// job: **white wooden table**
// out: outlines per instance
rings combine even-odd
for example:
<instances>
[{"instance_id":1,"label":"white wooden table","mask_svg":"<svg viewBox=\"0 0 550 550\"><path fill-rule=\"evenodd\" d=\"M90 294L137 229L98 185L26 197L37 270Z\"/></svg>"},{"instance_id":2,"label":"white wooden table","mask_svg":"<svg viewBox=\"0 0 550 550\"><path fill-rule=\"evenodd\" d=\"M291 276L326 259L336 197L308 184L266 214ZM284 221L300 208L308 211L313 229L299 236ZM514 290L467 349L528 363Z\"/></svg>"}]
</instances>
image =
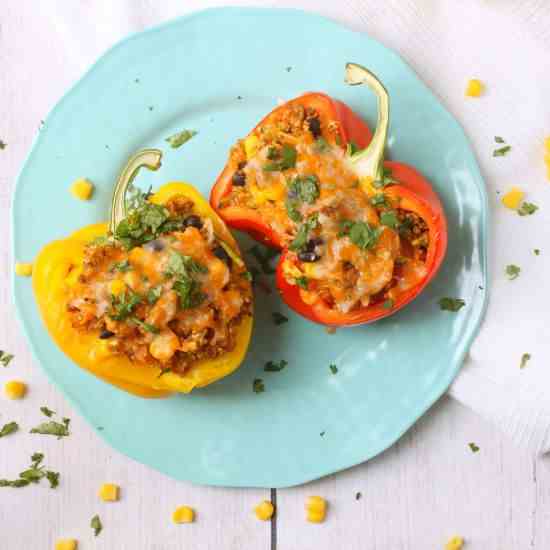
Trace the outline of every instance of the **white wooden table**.
<instances>
[{"instance_id":1,"label":"white wooden table","mask_svg":"<svg viewBox=\"0 0 550 550\"><path fill-rule=\"evenodd\" d=\"M13 477L27 465L32 452L43 451L46 465L62 473L60 487L53 492L45 485L18 489L0 489L0 550L50 550L58 537L76 537L80 542L79 549L146 550L205 549L356 550L439 549L452 534L462 534L468 541L468 550L550 549L550 472L523 454L491 426L454 401L444 397L398 444L367 464L302 487L276 491L277 517L271 524L257 521L251 510L261 500L270 498L270 490L238 490L200 487L170 479L124 457L106 446L73 410L33 362L14 317L8 280L13 266L8 244L10 199L16 174L43 117L63 92L102 51L131 28L136 30L211 2L105 0L103 19L97 15L97 2L69 0L2 0L0 11L0 137L8 146L0 154L0 229L4 235L0 266L0 347L17 355L8 369L0 369L0 385L13 377L27 381L30 390L26 399L15 403L0 397L0 424L16 419L24 431L43 420L38 408L44 405L72 419L72 436L62 440L20 433L0 440L0 477ZM346 1L336 2L276 2L315 10L369 32L392 47L399 43L391 11L384 2L364 1L377 6L370 19L349 21L346 17ZM326 523L320 525L306 524L303 510L305 497L314 494L322 495L331 503ZM445 98L449 92L438 85L437 70L428 53L415 66L432 87ZM187 503L197 509L197 521L192 525L172 525L170 517L174 507ZM103 504L96 496L99 484L110 481L122 486L121 501ZM438 2L403 0L403 10L434 9ZM99 513L105 528L96 540L89 525L92 515ZM78 19L82 28L76 41L70 27L71 17ZM475 442L481 450L473 454L467 443ZM162 17L157 15L159 2L163 8ZM465 6L477 0L464 0ZM64 12L65 19L55 15Z\"/></svg>"}]
</instances>

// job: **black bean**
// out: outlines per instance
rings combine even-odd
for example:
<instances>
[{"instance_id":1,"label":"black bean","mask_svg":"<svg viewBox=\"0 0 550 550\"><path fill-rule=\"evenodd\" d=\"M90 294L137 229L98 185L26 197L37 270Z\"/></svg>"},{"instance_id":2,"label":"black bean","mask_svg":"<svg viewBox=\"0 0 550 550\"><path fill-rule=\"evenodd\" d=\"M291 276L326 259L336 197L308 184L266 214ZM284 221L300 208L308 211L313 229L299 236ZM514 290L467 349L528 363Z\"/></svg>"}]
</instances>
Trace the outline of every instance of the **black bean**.
<instances>
[{"instance_id":1,"label":"black bean","mask_svg":"<svg viewBox=\"0 0 550 550\"><path fill-rule=\"evenodd\" d=\"M316 237L309 240L306 245L306 250L309 251L314 251L315 247L323 244L324 240L320 237Z\"/></svg>"},{"instance_id":2,"label":"black bean","mask_svg":"<svg viewBox=\"0 0 550 550\"><path fill-rule=\"evenodd\" d=\"M232 184L235 186L244 186L246 183L246 177L245 173L241 170L238 170L233 174L232 179Z\"/></svg>"},{"instance_id":3,"label":"black bean","mask_svg":"<svg viewBox=\"0 0 550 550\"><path fill-rule=\"evenodd\" d=\"M158 252L163 250L165 246L163 242L157 239L156 240L150 241L146 246L154 251Z\"/></svg>"},{"instance_id":4,"label":"black bean","mask_svg":"<svg viewBox=\"0 0 550 550\"><path fill-rule=\"evenodd\" d=\"M110 338L115 335L115 333L111 331L105 329L103 330L102 330L99 336L100 339L106 339Z\"/></svg>"},{"instance_id":5,"label":"black bean","mask_svg":"<svg viewBox=\"0 0 550 550\"><path fill-rule=\"evenodd\" d=\"M303 251L298 254L298 259L303 262L309 263L316 262L320 259L320 256L315 253L316 252L308 251Z\"/></svg>"},{"instance_id":6,"label":"black bean","mask_svg":"<svg viewBox=\"0 0 550 550\"><path fill-rule=\"evenodd\" d=\"M321 125L320 121L318 117L313 117L315 118L309 118L308 121L308 127L314 138L318 138L321 134Z\"/></svg>"},{"instance_id":7,"label":"black bean","mask_svg":"<svg viewBox=\"0 0 550 550\"><path fill-rule=\"evenodd\" d=\"M231 269L233 262L231 258L227 252L223 247L219 246L213 250L213 254L219 259L222 261Z\"/></svg>"},{"instance_id":8,"label":"black bean","mask_svg":"<svg viewBox=\"0 0 550 550\"><path fill-rule=\"evenodd\" d=\"M203 223L200 217L196 215L191 215L184 219L183 225L185 228L189 227L193 227L199 229L203 228Z\"/></svg>"}]
</instances>

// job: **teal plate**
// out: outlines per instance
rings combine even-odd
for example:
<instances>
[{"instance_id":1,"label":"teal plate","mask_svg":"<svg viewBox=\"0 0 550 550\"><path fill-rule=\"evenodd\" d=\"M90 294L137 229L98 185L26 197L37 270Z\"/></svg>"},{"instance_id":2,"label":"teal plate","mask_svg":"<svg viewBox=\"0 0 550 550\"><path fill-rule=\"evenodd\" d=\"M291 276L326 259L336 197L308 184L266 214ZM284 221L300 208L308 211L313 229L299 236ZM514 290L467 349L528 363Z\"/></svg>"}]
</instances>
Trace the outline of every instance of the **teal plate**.
<instances>
[{"instance_id":1,"label":"teal plate","mask_svg":"<svg viewBox=\"0 0 550 550\"><path fill-rule=\"evenodd\" d=\"M364 34L355 33L321 17L292 10L226 8L203 11L132 36L108 51L57 105L46 120L18 179L12 210L14 256L21 261L32 259L45 243L107 217L112 185L129 155L144 147L164 149L163 167L156 173L141 173L138 184L156 187L169 180L186 179L207 195L235 140L243 136L282 98L288 99L310 90L323 91L347 103L373 126L376 119L376 103L367 90L343 84L344 64L350 60L371 68L387 86L393 104L388 156L414 165L432 181L444 204L449 221L449 253L439 275L415 302L395 315L373 325L341 330L333 335L286 310L276 293L257 292L255 332L246 362L235 374L192 395L145 401L118 390L78 368L53 344L40 320L28 278L13 281L16 306L34 355L52 380L93 427L105 428L97 433L119 451L174 478L205 484L229 486L283 487L303 483L368 460L394 443L446 390L459 369L480 324L486 304L487 198L476 160L461 127L400 57ZM69 183L84 175L97 185L92 202L76 202L68 192ZM180 149L171 150L163 139L182 128L196 128L200 133ZM436 303L441 296L463 297L467 305L455 314L441 311ZM279 373L262 372L266 360L288 360L288 367ZM275 327L270 314L276 310L290 317L288 323ZM252 392L253 379L264 379L265 393ZM338 366L338 374L330 373L331 362Z\"/></svg>"}]
</instances>

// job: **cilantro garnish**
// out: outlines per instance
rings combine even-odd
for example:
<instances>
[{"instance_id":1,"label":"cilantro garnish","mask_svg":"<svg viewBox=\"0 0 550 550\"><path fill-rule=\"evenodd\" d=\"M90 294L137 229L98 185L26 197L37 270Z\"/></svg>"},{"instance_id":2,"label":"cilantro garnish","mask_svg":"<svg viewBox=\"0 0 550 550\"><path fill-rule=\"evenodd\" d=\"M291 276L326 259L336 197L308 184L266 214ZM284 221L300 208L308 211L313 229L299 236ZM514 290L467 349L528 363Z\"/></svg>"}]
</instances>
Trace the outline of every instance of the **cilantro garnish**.
<instances>
[{"instance_id":1,"label":"cilantro garnish","mask_svg":"<svg viewBox=\"0 0 550 550\"><path fill-rule=\"evenodd\" d=\"M49 470L45 470L43 465L41 465L44 458L43 453L34 453L31 457L31 466L26 470L19 474L19 478L14 480L0 479L0 487L12 487L17 488L26 486L32 483L39 483L44 477L50 482L50 488L54 489L58 486L60 474Z\"/></svg>"},{"instance_id":2,"label":"cilantro garnish","mask_svg":"<svg viewBox=\"0 0 550 550\"><path fill-rule=\"evenodd\" d=\"M536 205L532 203L527 202L523 202L519 209L518 210L518 214L521 216L525 216L534 214L538 209L539 207Z\"/></svg>"},{"instance_id":3,"label":"cilantro garnish","mask_svg":"<svg viewBox=\"0 0 550 550\"><path fill-rule=\"evenodd\" d=\"M536 256L540 255L540 251L541 253L540 249L534 249L533 251L535 255L538 255Z\"/></svg>"},{"instance_id":4,"label":"cilantro garnish","mask_svg":"<svg viewBox=\"0 0 550 550\"><path fill-rule=\"evenodd\" d=\"M334 364L330 364L329 367L330 370L333 375L337 374L338 370L337 366Z\"/></svg>"},{"instance_id":5,"label":"cilantro garnish","mask_svg":"<svg viewBox=\"0 0 550 550\"><path fill-rule=\"evenodd\" d=\"M157 287L153 287L148 290L146 298L147 298L147 302L151 305L153 305L157 302L160 297L162 293L162 287L158 286Z\"/></svg>"},{"instance_id":6,"label":"cilantro garnish","mask_svg":"<svg viewBox=\"0 0 550 550\"><path fill-rule=\"evenodd\" d=\"M393 308L394 304L394 300L390 298L389 298L383 302L382 307L385 309L390 310Z\"/></svg>"},{"instance_id":7,"label":"cilantro garnish","mask_svg":"<svg viewBox=\"0 0 550 550\"><path fill-rule=\"evenodd\" d=\"M285 144L282 148L275 153L272 154L273 159L263 167L263 171L283 171L287 169L295 167L297 157L297 153L296 149L292 146Z\"/></svg>"},{"instance_id":8,"label":"cilantro garnish","mask_svg":"<svg viewBox=\"0 0 550 550\"><path fill-rule=\"evenodd\" d=\"M139 294L135 293L130 289L127 289L126 291L118 296L111 295L111 310L108 315L114 320L121 321L125 320L130 316L137 305L141 303L142 298Z\"/></svg>"},{"instance_id":9,"label":"cilantro garnish","mask_svg":"<svg viewBox=\"0 0 550 550\"><path fill-rule=\"evenodd\" d=\"M207 273L208 269L204 266L196 261L191 257L172 250L167 264L167 268L165 274L168 276L173 276L177 278L184 277L191 277L194 275L201 273Z\"/></svg>"},{"instance_id":10,"label":"cilantro garnish","mask_svg":"<svg viewBox=\"0 0 550 550\"><path fill-rule=\"evenodd\" d=\"M48 417L51 417L56 413L48 408L49 407L44 406L40 408L40 410L44 415Z\"/></svg>"},{"instance_id":11,"label":"cilantro garnish","mask_svg":"<svg viewBox=\"0 0 550 550\"><path fill-rule=\"evenodd\" d=\"M192 130L183 130L172 135L164 140L169 143L172 148L178 148L184 144L196 135L198 131Z\"/></svg>"},{"instance_id":12,"label":"cilantro garnish","mask_svg":"<svg viewBox=\"0 0 550 550\"><path fill-rule=\"evenodd\" d=\"M288 216L291 220L297 223L302 221L302 215L299 210L300 202L298 199L286 198L285 201L285 205Z\"/></svg>"},{"instance_id":13,"label":"cilantro garnish","mask_svg":"<svg viewBox=\"0 0 550 550\"><path fill-rule=\"evenodd\" d=\"M253 389L254 393L261 393L265 391L265 387L262 379L257 378L253 380Z\"/></svg>"},{"instance_id":14,"label":"cilantro garnish","mask_svg":"<svg viewBox=\"0 0 550 550\"><path fill-rule=\"evenodd\" d=\"M6 148L7 144L1 140L0 141L0 150L4 150Z\"/></svg>"},{"instance_id":15,"label":"cilantro garnish","mask_svg":"<svg viewBox=\"0 0 550 550\"><path fill-rule=\"evenodd\" d=\"M501 144L505 143L505 141L502 137L498 136L495 136L494 138L495 142Z\"/></svg>"},{"instance_id":16,"label":"cilantro garnish","mask_svg":"<svg viewBox=\"0 0 550 550\"><path fill-rule=\"evenodd\" d=\"M517 278L519 276L521 269L518 265L510 264L505 267L505 272L509 280L513 280Z\"/></svg>"},{"instance_id":17,"label":"cilantro garnish","mask_svg":"<svg viewBox=\"0 0 550 550\"><path fill-rule=\"evenodd\" d=\"M128 260L125 260L120 262L116 262L111 266L110 271L113 272L117 271L120 272L124 273L130 271L132 268Z\"/></svg>"},{"instance_id":18,"label":"cilantro garnish","mask_svg":"<svg viewBox=\"0 0 550 550\"><path fill-rule=\"evenodd\" d=\"M133 316L129 318L130 322L136 325L145 331L154 334L158 334L160 331L157 327L153 325L143 321L136 317Z\"/></svg>"},{"instance_id":19,"label":"cilantro garnish","mask_svg":"<svg viewBox=\"0 0 550 550\"><path fill-rule=\"evenodd\" d=\"M288 364L287 360L282 360L277 363L278 362L269 361L265 363L264 367L264 371L269 372L278 372L284 369Z\"/></svg>"},{"instance_id":20,"label":"cilantro garnish","mask_svg":"<svg viewBox=\"0 0 550 550\"><path fill-rule=\"evenodd\" d=\"M475 443L471 442L467 444L468 445L473 453L477 453L480 449Z\"/></svg>"},{"instance_id":21,"label":"cilantro garnish","mask_svg":"<svg viewBox=\"0 0 550 550\"><path fill-rule=\"evenodd\" d=\"M504 156L511 150L511 146L507 145L506 146L493 150L493 157L499 157Z\"/></svg>"},{"instance_id":22,"label":"cilantro garnish","mask_svg":"<svg viewBox=\"0 0 550 550\"><path fill-rule=\"evenodd\" d=\"M383 169L382 180L378 180L373 182L373 186L378 189L382 189L389 185L393 184L398 182L392 177L392 169L385 167Z\"/></svg>"},{"instance_id":23,"label":"cilantro garnish","mask_svg":"<svg viewBox=\"0 0 550 550\"><path fill-rule=\"evenodd\" d=\"M100 533L102 529L103 528L102 523L98 515L96 514L91 520L90 526L94 531L94 536L97 537Z\"/></svg>"},{"instance_id":24,"label":"cilantro garnish","mask_svg":"<svg viewBox=\"0 0 550 550\"><path fill-rule=\"evenodd\" d=\"M15 422L12 422L4 424L0 430L0 438L9 435L18 431L19 427L19 425Z\"/></svg>"},{"instance_id":25,"label":"cilantro garnish","mask_svg":"<svg viewBox=\"0 0 550 550\"><path fill-rule=\"evenodd\" d=\"M383 225L394 229L398 227L399 221L397 215L395 211L385 211L380 214L380 223Z\"/></svg>"},{"instance_id":26,"label":"cilantro garnish","mask_svg":"<svg viewBox=\"0 0 550 550\"><path fill-rule=\"evenodd\" d=\"M521 358L520 365L520 369L522 369L526 367L528 362L531 358L531 354L527 353L524 353Z\"/></svg>"},{"instance_id":27,"label":"cilantro garnish","mask_svg":"<svg viewBox=\"0 0 550 550\"><path fill-rule=\"evenodd\" d=\"M272 312L272 317L274 324L278 326L288 322L289 320L286 316L278 312Z\"/></svg>"},{"instance_id":28,"label":"cilantro garnish","mask_svg":"<svg viewBox=\"0 0 550 550\"><path fill-rule=\"evenodd\" d=\"M330 148L330 146L326 140L322 137L318 137L315 143L314 147L316 152L321 153L327 152Z\"/></svg>"},{"instance_id":29,"label":"cilantro garnish","mask_svg":"<svg viewBox=\"0 0 550 550\"><path fill-rule=\"evenodd\" d=\"M306 176L297 176L288 184L290 197L296 197L301 201L309 204L313 204L318 199L320 194L319 187L319 179L314 175L308 175Z\"/></svg>"},{"instance_id":30,"label":"cilantro garnish","mask_svg":"<svg viewBox=\"0 0 550 550\"><path fill-rule=\"evenodd\" d=\"M50 421L42 423L30 430L30 433L34 434L51 435L55 436L59 439L70 435L69 429L70 419L66 418L63 418L61 423L54 421Z\"/></svg>"},{"instance_id":31,"label":"cilantro garnish","mask_svg":"<svg viewBox=\"0 0 550 550\"><path fill-rule=\"evenodd\" d=\"M465 302L462 298L442 297L438 302L441 310L453 312L458 312L461 308L465 306Z\"/></svg>"},{"instance_id":32,"label":"cilantro garnish","mask_svg":"<svg viewBox=\"0 0 550 550\"><path fill-rule=\"evenodd\" d=\"M295 279L295 281L296 285L305 290L307 290L309 281L308 281L307 277L303 276Z\"/></svg>"},{"instance_id":33,"label":"cilantro garnish","mask_svg":"<svg viewBox=\"0 0 550 550\"><path fill-rule=\"evenodd\" d=\"M388 203L386 197L383 193L376 193L370 200L371 205L376 206L388 206Z\"/></svg>"},{"instance_id":34,"label":"cilantro garnish","mask_svg":"<svg viewBox=\"0 0 550 550\"><path fill-rule=\"evenodd\" d=\"M14 355L9 353L5 351L0 350L0 364L4 366L4 367L8 367L9 363L13 360L14 356Z\"/></svg>"},{"instance_id":35,"label":"cilantro garnish","mask_svg":"<svg viewBox=\"0 0 550 550\"><path fill-rule=\"evenodd\" d=\"M200 284L195 279L188 277L183 277L174 282L173 288L179 296L182 309L190 309L198 306L206 297L204 293L202 293Z\"/></svg>"},{"instance_id":36,"label":"cilantro garnish","mask_svg":"<svg viewBox=\"0 0 550 550\"><path fill-rule=\"evenodd\" d=\"M347 220L340 221L340 230L338 234L339 237L348 236L353 244L365 250L374 247L378 241L381 231L379 228L373 227L366 222L358 221L358 222Z\"/></svg>"},{"instance_id":37,"label":"cilantro garnish","mask_svg":"<svg viewBox=\"0 0 550 550\"><path fill-rule=\"evenodd\" d=\"M289 249L295 251L299 250L304 247L307 243L310 232L317 227L318 223L318 215L319 214L315 213L306 220L299 228L295 238L290 244Z\"/></svg>"},{"instance_id":38,"label":"cilantro garnish","mask_svg":"<svg viewBox=\"0 0 550 550\"><path fill-rule=\"evenodd\" d=\"M277 256L279 252L273 249L269 248L262 248L255 244L249 251L254 257L260 266L264 274L272 274L276 271L271 265L271 260Z\"/></svg>"},{"instance_id":39,"label":"cilantro garnish","mask_svg":"<svg viewBox=\"0 0 550 550\"><path fill-rule=\"evenodd\" d=\"M347 145L347 155L349 156L353 155L361 150L357 144L353 141L349 141Z\"/></svg>"}]
</instances>

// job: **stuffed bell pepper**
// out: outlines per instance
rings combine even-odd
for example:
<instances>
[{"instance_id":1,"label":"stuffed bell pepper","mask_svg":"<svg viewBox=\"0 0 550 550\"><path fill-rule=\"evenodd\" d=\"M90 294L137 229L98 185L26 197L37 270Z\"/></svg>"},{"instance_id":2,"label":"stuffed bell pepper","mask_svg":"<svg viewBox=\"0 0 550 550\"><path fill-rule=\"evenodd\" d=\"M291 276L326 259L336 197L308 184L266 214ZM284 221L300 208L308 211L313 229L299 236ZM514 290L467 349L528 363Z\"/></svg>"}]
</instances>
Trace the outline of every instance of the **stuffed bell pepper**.
<instances>
[{"instance_id":1,"label":"stuffed bell pepper","mask_svg":"<svg viewBox=\"0 0 550 550\"><path fill-rule=\"evenodd\" d=\"M416 297L435 275L444 258L447 242L446 220L441 203L428 181L412 167L396 162L383 162L389 122L389 99L386 89L375 76L363 67L351 63L346 66L346 82L351 85L367 84L376 94L378 101L378 122L374 137L360 118L342 103L320 93L309 93L282 104L264 118L245 139L241 140L232 148L228 162L213 188L210 199L211 205L230 226L246 231L254 238L282 251L277 270L277 285L284 301L298 313L315 322L334 327L368 323L392 314Z\"/></svg>"},{"instance_id":2,"label":"stuffed bell pepper","mask_svg":"<svg viewBox=\"0 0 550 550\"><path fill-rule=\"evenodd\" d=\"M252 295L248 272L240 256L236 242L222 221L194 188L186 183L168 183L152 195L143 193L130 184L141 166L157 169L160 165L161 151L147 150L139 153L129 161L115 188L110 224L96 224L80 229L65 239L50 243L39 253L33 274L33 288L42 317L49 332L61 349L80 366L115 385L140 396L159 397L175 391L187 393L196 387L206 386L236 370L246 355L252 328Z\"/></svg>"}]
</instances>

